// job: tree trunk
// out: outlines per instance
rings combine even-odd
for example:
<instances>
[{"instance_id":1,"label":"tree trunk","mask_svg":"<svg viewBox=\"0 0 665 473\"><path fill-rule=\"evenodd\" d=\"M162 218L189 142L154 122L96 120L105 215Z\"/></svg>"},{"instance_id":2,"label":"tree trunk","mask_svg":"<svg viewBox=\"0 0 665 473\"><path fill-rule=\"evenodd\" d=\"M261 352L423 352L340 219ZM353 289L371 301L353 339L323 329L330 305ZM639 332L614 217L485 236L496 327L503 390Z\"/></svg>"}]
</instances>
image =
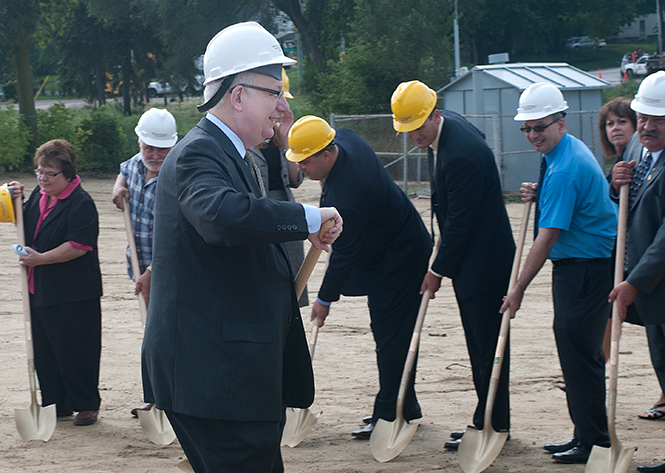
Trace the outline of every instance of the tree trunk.
<instances>
[{"instance_id":1,"label":"tree trunk","mask_svg":"<svg viewBox=\"0 0 665 473\"><path fill-rule=\"evenodd\" d=\"M24 122L30 131L30 139L28 151L30 157L36 148L37 140L37 126L36 111L32 86L32 79L30 66L29 49L29 39L23 35L14 39L18 40L12 44L12 49L17 79L17 92L19 103L19 111L24 120Z\"/></svg>"},{"instance_id":2,"label":"tree trunk","mask_svg":"<svg viewBox=\"0 0 665 473\"><path fill-rule=\"evenodd\" d=\"M122 85L123 107L123 114L126 116L131 116L131 100L130 93L131 71L131 62L130 58L129 53L123 58L122 65Z\"/></svg>"},{"instance_id":3,"label":"tree trunk","mask_svg":"<svg viewBox=\"0 0 665 473\"><path fill-rule=\"evenodd\" d=\"M323 68L325 64L323 56L309 28L309 25L302 14L298 0L274 0L273 3L281 10L288 14L300 34L309 61L315 66L319 68Z\"/></svg>"}]
</instances>

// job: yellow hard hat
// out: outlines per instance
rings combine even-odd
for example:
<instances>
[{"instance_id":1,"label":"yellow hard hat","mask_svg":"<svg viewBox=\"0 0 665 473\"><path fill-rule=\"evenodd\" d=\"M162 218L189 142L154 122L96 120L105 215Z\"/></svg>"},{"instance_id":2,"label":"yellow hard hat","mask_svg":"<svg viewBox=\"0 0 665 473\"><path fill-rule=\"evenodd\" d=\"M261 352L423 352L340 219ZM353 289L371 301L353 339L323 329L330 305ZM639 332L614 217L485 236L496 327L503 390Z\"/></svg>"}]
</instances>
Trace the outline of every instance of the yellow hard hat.
<instances>
[{"instance_id":1,"label":"yellow hard hat","mask_svg":"<svg viewBox=\"0 0 665 473\"><path fill-rule=\"evenodd\" d=\"M0 188L0 222L4 222L13 223L15 219L14 214L14 210L10 191L7 184L3 184Z\"/></svg>"},{"instance_id":2,"label":"yellow hard hat","mask_svg":"<svg viewBox=\"0 0 665 473\"><path fill-rule=\"evenodd\" d=\"M399 132L409 132L420 128L424 123L436 106L437 96L435 92L423 83L419 81L411 81L401 83L394 92L391 99L391 107L393 114L393 125L395 130Z\"/></svg>"},{"instance_id":3,"label":"yellow hard hat","mask_svg":"<svg viewBox=\"0 0 665 473\"><path fill-rule=\"evenodd\" d=\"M325 120L315 116L309 115L301 118L295 122L289 132L289 148L286 152L286 157L289 161L296 162L300 162L317 153L324 149L332 142L336 132Z\"/></svg>"},{"instance_id":4,"label":"yellow hard hat","mask_svg":"<svg viewBox=\"0 0 665 473\"><path fill-rule=\"evenodd\" d=\"M293 95L289 92L290 88L290 81L288 76L286 73L285 69L282 69L282 76L283 88L284 96L289 99L293 99Z\"/></svg>"}]
</instances>

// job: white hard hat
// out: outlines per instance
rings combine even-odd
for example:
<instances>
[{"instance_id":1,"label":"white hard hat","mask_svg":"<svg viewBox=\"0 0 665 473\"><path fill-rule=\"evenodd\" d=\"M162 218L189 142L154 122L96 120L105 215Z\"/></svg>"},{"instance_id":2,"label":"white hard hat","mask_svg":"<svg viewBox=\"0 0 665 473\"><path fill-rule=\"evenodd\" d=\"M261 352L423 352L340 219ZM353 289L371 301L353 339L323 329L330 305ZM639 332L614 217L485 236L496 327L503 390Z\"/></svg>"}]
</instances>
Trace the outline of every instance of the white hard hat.
<instances>
[{"instance_id":1,"label":"white hard hat","mask_svg":"<svg viewBox=\"0 0 665 473\"><path fill-rule=\"evenodd\" d=\"M138 124L135 129L138 138L147 145L159 148L171 148L177 141L176 121L172 114L166 110L162 109L152 108L144 113L139 120Z\"/></svg>"},{"instance_id":2,"label":"white hard hat","mask_svg":"<svg viewBox=\"0 0 665 473\"><path fill-rule=\"evenodd\" d=\"M263 66L278 65L293 65L296 61L284 55L281 46L275 37L258 23L254 22L245 22L230 26L222 30L209 42L204 55L204 70L205 80L204 85L221 78L258 68Z\"/></svg>"},{"instance_id":3,"label":"white hard hat","mask_svg":"<svg viewBox=\"0 0 665 473\"><path fill-rule=\"evenodd\" d=\"M639 87L636 95L630 106L634 111L642 114L656 116L665 116L665 71L659 71L646 77L642 82Z\"/></svg>"},{"instance_id":4,"label":"white hard hat","mask_svg":"<svg viewBox=\"0 0 665 473\"><path fill-rule=\"evenodd\" d=\"M517 121L524 121L540 119L558 112L566 111L569 107L560 90L555 86L549 83L534 83L524 90L520 96L517 114L514 118Z\"/></svg>"}]
</instances>

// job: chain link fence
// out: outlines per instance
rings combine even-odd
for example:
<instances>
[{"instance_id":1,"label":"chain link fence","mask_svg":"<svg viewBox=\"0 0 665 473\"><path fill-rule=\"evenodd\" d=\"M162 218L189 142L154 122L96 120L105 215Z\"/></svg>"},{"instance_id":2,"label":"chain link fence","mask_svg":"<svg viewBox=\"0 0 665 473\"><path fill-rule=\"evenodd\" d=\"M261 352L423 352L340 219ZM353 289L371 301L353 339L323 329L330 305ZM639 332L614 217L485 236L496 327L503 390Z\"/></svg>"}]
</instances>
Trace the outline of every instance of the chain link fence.
<instances>
[{"instance_id":1,"label":"chain link fence","mask_svg":"<svg viewBox=\"0 0 665 473\"><path fill-rule=\"evenodd\" d=\"M390 175L403 189L408 194L429 195L429 175L426 151L417 148L405 133L396 133L393 128L392 115L388 114L372 115L339 115L331 114L330 123L333 128L348 128L359 134L373 149ZM516 122L513 115L463 115L466 119L485 134L487 143L493 151L504 191L514 191L519 189L521 183L525 181L535 182L538 178L540 163L540 156L534 149L520 130L521 122ZM590 149L604 170L605 162L601 152L598 125L598 111L567 112L566 121L568 133L582 140Z\"/></svg>"}]
</instances>

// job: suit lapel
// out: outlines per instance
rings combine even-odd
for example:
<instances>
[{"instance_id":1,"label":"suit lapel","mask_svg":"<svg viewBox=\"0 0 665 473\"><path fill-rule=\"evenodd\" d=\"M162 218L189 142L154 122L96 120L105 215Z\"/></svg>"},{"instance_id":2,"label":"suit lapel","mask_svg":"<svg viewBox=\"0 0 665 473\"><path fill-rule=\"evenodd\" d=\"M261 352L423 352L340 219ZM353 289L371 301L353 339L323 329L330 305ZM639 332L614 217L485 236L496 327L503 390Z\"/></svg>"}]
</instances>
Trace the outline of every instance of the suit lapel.
<instances>
[{"instance_id":1,"label":"suit lapel","mask_svg":"<svg viewBox=\"0 0 665 473\"><path fill-rule=\"evenodd\" d=\"M660 157L653 166L650 172L646 175L642 184L635 198L632 208L633 209L637 207L637 203L639 202L647 188L651 186L653 182L655 182L665 166L665 161L663 153L661 153ZM641 152L644 150L640 150ZM640 157L641 160L641 154Z\"/></svg>"}]
</instances>

